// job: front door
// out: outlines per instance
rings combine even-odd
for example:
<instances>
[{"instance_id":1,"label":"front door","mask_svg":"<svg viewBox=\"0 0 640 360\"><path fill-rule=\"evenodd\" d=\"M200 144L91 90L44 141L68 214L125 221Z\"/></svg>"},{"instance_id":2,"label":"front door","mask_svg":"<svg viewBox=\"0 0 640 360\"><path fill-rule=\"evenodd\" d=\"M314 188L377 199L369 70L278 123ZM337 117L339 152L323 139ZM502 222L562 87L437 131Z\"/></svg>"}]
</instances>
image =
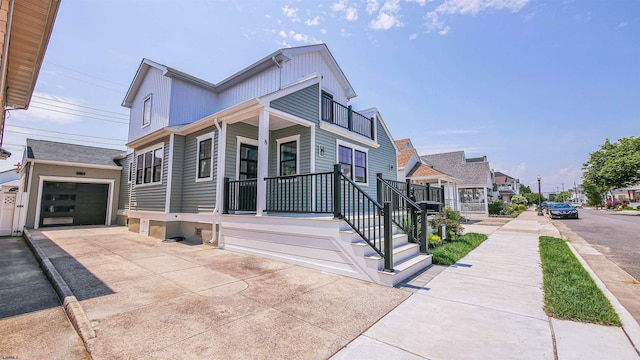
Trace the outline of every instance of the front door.
<instances>
[{"instance_id":1,"label":"front door","mask_svg":"<svg viewBox=\"0 0 640 360\"><path fill-rule=\"evenodd\" d=\"M239 187L238 202L238 210L243 211L256 211L257 187L258 146L241 143L240 147L239 162L239 180L248 180L241 183Z\"/></svg>"}]
</instances>

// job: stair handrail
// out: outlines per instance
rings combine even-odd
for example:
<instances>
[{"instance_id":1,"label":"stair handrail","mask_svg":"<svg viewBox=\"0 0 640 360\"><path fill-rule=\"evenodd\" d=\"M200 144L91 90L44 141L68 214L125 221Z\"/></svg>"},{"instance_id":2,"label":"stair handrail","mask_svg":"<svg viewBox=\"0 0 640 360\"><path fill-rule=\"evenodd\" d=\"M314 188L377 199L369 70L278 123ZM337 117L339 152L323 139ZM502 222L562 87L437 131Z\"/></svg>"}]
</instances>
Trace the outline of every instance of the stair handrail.
<instances>
[{"instance_id":1,"label":"stair handrail","mask_svg":"<svg viewBox=\"0 0 640 360\"><path fill-rule=\"evenodd\" d=\"M391 203L391 217L393 222L408 235L411 240L419 244L421 253L427 253L428 246L427 239L427 210L417 203L393 185L394 181L390 181L382 178L382 174L377 174L378 202ZM389 197L389 192L393 195Z\"/></svg>"},{"instance_id":2,"label":"stair handrail","mask_svg":"<svg viewBox=\"0 0 640 360\"><path fill-rule=\"evenodd\" d=\"M393 256L391 206L389 203L381 204L365 192L351 179L342 173L340 164L334 164L334 186L333 195L334 217L345 221L377 254L384 258L384 272L393 272Z\"/></svg>"}]
</instances>

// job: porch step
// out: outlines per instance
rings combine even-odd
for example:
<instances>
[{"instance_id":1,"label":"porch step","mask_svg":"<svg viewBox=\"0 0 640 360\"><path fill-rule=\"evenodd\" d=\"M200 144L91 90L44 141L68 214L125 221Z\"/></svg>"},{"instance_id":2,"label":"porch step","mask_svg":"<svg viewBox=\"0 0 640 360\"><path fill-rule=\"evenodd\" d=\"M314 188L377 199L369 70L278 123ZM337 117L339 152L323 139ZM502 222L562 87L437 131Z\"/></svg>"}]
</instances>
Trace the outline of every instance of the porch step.
<instances>
[{"instance_id":1,"label":"porch step","mask_svg":"<svg viewBox=\"0 0 640 360\"><path fill-rule=\"evenodd\" d=\"M364 241L360 235L353 229L347 230L341 230L340 233L343 240L354 243ZM402 245L408 243L408 235L400 232L396 232L392 235L394 247ZM377 240L383 238L383 233L378 233L381 235L374 240Z\"/></svg>"},{"instance_id":2,"label":"porch step","mask_svg":"<svg viewBox=\"0 0 640 360\"><path fill-rule=\"evenodd\" d=\"M393 272L378 271L379 277L382 284L389 286L394 286L421 270L426 268L432 264L432 255L420 254L395 265Z\"/></svg>"}]
</instances>

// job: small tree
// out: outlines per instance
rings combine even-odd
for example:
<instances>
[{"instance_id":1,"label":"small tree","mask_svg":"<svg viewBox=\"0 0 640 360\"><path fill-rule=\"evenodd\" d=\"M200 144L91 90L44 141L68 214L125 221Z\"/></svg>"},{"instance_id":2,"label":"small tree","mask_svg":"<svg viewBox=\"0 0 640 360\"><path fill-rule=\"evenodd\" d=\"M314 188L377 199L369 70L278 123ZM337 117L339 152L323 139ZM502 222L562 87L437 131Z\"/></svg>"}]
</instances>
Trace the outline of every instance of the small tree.
<instances>
[{"instance_id":1,"label":"small tree","mask_svg":"<svg viewBox=\"0 0 640 360\"><path fill-rule=\"evenodd\" d=\"M519 191L521 195L525 195L526 194L532 193L532 192L529 186L525 185L520 185L520 189Z\"/></svg>"},{"instance_id":2,"label":"small tree","mask_svg":"<svg viewBox=\"0 0 640 360\"><path fill-rule=\"evenodd\" d=\"M606 191L601 185L600 187L595 185L590 182L585 181L583 184L583 188L587 197L587 204L590 206L600 207L603 206L603 195Z\"/></svg>"},{"instance_id":3,"label":"small tree","mask_svg":"<svg viewBox=\"0 0 640 360\"><path fill-rule=\"evenodd\" d=\"M520 204L527 205L528 203L528 201L526 197L522 196L514 196L511 198L511 202L514 204Z\"/></svg>"},{"instance_id":4,"label":"small tree","mask_svg":"<svg viewBox=\"0 0 640 360\"><path fill-rule=\"evenodd\" d=\"M537 193L525 193L527 194L523 194L523 195L527 200L529 204L534 204L539 205L539 197ZM546 200L548 199L541 195L540 198L541 196L542 201L548 201Z\"/></svg>"}]
</instances>

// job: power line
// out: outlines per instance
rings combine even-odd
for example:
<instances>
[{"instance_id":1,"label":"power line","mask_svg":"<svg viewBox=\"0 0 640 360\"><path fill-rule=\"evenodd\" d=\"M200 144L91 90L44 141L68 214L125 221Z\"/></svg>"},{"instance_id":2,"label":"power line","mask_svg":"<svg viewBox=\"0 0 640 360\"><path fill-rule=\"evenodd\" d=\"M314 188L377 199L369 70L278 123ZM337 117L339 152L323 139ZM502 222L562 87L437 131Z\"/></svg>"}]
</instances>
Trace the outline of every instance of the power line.
<instances>
[{"instance_id":1,"label":"power line","mask_svg":"<svg viewBox=\"0 0 640 360\"><path fill-rule=\"evenodd\" d=\"M102 85L92 82L91 82L81 79L62 73L57 73L57 75L65 76L66 77L91 85L103 88L114 92L123 93L124 91L120 89L116 89Z\"/></svg>"},{"instance_id":2,"label":"power line","mask_svg":"<svg viewBox=\"0 0 640 360\"><path fill-rule=\"evenodd\" d=\"M90 77L96 79L107 82L124 87L128 87L126 85L97 77L89 74L85 73L79 71L59 64L54 63L50 61L46 61L44 62L70 71L71 71Z\"/></svg>"},{"instance_id":3,"label":"power line","mask_svg":"<svg viewBox=\"0 0 640 360\"><path fill-rule=\"evenodd\" d=\"M58 102L60 103L74 106L79 107L105 112L128 117L129 115L127 114L110 111L97 108L90 107L77 104L69 102L62 101L57 99L53 99L41 96L36 95L32 95L32 97L51 101Z\"/></svg>"},{"instance_id":4,"label":"power line","mask_svg":"<svg viewBox=\"0 0 640 360\"><path fill-rule=\"evenodd\" d=\"M108 119L94 117L82 115L83 114L77 114L60 111L51 109L34 106L32 106L32 107L49 111L54 112L70 115L77 116L85 118L88 118L100 120L108 122L111 122L119 124L128 124L128 122L124 122L112 120L108 120Z\"/></svg>"},{"instance_id":5,"label":"power line","mask_svg":"<svg viewBox=\"0 0 640 360\"><path fill-rule=\"evenodd\" d=\"M118 146L123 146L126 144L122 143L118 143L118 144L102 142L87 141L79 139L69 138L51 136L36 134L29 133L12 130L6 130L6 132L16 133L19 134L32 135L40 137L55 139L70 140L72 141L83 142L94 144L100 144Z\"/></svg>"},{"instance_id":6,"label":"power line","mask_svg":"<svg viewBox=\"0 0 640 360\"><path fill-rule=\"evenodd\" d=\"M82 110L78 110L66 107L50 104L49 104L45 102L36 101L32 101L32 103L35 103L48 106L65 109L67 110L96 115L104 117L122 120L129 120L121 117L117 117L109 115L105 115L97 113L90 112ZM36 106L36 108L38 108L43 109L41 108Z\"/></svg>"},{"instance_id":7,"label":"power line","mask_svg":"<svg viewBox=\"0 0 640 360\"><path fill-rule=\"evenodd\" d=\"M94 136L87 135L81 134L75 134L64 132L59 132L46 129L42 129L27 127L20 126L9 124L6 125L8 126L22 129L40 131L44 131L59 134L74 136L77 136L93 138L108 140L121 141L126 142L126 140L122 139L110 138Z\"/></svg>"}]
</instances>

